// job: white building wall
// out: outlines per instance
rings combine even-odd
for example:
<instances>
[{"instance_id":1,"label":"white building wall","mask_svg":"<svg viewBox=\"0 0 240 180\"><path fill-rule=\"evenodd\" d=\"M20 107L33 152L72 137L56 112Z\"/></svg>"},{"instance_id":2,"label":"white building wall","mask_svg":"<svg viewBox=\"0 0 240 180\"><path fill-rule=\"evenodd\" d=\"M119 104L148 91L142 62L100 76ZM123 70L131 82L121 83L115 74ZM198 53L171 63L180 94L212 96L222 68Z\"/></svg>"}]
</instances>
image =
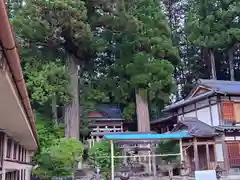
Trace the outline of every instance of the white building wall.
<instances>
[{"instance_id":1,"label":"white building wall","mask_svg":"<svg viewBox=\"0 0 240 180\"><path fill-rule=\"evenodd\" d=\"M211 108L208 107L204 108L197 110L197 118L201 121L209 125L212 125L211 116L210 109Z\"/></svg>"},{"instance_id":2,"label":"white building wall","mask_svg":"<svg viewBox=\"0 0 240 180\"><path fill-rule=\"evenodd\" d=\"M30 164L31 158L31 157L33 154L32 152L27 150L26 153L26 162L18 162L18 148L16 154L16 158L14 159L13 155L13 151L15 150L13 147L13 142L12 140L11 154L10 158L7 158L7 150L8 152L7 145L7 139L10 138L13 140L15 140L10 137L6 135L8 134L4 134L4 139L3 146L4 144L3 151L3 158L2 167L2 171L0 175L0 179L3 180L7 179L6 178L6 174L7 172L11 172L16 170L20 170L20 174L22 169L22 172L24 169L25 173L25 177L24 180L30 180L31 171L32 169L32 165Z\"/></svg>"},{"instance_id":3,"label":"white building wall","mask_svg":"<svg viewBox=\"0 0 240 180\"><path fill-rule=\"evenodd\" d=\"M210 100L203 100L196 103L196 105L194 104L189 105L185 107L184 108L184 114L179 115L178 118L180 121L182 117L196 117L201 121L207 124L212 126L216 126L220 125L220 118L219 114L218 105L217 104L209 105L208 107L209 101ZM216 97L213 97L211 100L213 103L216 99ZM183 112L182 111L180 108L178 111L179 114ZM193 110L195 109L195 105L197 110Z\"/></svg>"},{"instance_id":4,"label":"white building wall","mask_svg":"<svg viewBox=\"0 0 240 180\"><path fill-rule=\"evenodd\" d=\"M186 117L196 117L196 112L194 111L187 113L182 116Z\"/></svg>"},{"instance_id":5,"label":"white building wall","mask_svg":"<svg viewBox=\"0 0 240 180\"><path fill-rule=\"evenodd\" d=\"M223 148L223 144L216 144L216 158L217 162L223 162L224 160Z\"/></svg>"},{"instance_id":6,"label":"white building wall","mask_svg":"<svg viewBox=\"0 0 240 180\"><path fill-rule=\"evenodd\" d=\"M212 114L213 126L217 126L220 125L220 120L219 109L217 108L219 108L217 104L213 105L211 107Z\"/></svg>"}]
</instances>

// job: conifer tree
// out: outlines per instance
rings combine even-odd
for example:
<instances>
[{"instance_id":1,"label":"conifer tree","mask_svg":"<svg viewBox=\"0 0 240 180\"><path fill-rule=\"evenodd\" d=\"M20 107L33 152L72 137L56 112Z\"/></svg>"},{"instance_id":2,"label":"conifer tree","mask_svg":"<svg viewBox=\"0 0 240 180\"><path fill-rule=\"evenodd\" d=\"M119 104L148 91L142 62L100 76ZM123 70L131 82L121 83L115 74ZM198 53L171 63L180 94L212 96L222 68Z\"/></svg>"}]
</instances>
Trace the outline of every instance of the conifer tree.
<instances>
[{"instance_id":1,"label":"conifer tree","mask_svg":"<svg viewBox=\"0 0 240 180\"><path fill-rule=\"evenodd\" d=\"M212 78L216 80L215 57L215 52L220 48L225 49L231 49L236 43L239 39L239 1L235 0L231 1L226 1L204 0L197 0L195 1L190 1L190 5L191 3L189 14L187 28L186 26L189 39L192 44L200 47L204 58L209 59L211 66ZM234 79L232 63L230 57L230 62L231 68L230 66L231 79Z\"/></svg>"},{"instance_id":2,"label":"conifer tree","mask_svg":"<svg viewBox=\"0 0 240 180\"><path fill-rule=\"evenodd\" d=\"M110 58L110 62L106 72L107 75L102 76L104 80L105 89L109 91L111 97L119 102L130 103L128 109L133 109L132 103L136 102L139 131L149 131L149 111L148 104L149 99L153 105L156 104L160 106L169 101L169 96L173 88L172 77L174 69L173 66L177 64L179 60L178 51L173 45L171 38L171 31L165 16L159 3L157 0L136 0L126 1L123 0L119 1L112 1L108 3L106 8L101 7L101 12L108 11L108 13L103 13L99 14L100 20L96 21L101 25L102 30L99 34L104 37L107 43L106 51Z\"/></svg>"}]
</instances>

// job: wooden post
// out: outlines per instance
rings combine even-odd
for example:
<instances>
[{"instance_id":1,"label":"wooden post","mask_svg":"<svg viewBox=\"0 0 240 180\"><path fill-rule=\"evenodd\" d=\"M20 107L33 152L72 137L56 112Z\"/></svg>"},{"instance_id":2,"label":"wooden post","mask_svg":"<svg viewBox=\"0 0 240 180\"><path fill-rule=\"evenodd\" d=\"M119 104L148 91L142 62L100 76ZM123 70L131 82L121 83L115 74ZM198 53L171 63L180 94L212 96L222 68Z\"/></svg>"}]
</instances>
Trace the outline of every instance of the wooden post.
<instances>
[{"instance_id":1,"label":"wooden post","mask_svg":"<svg viewBox=\"0 0 240 180\"><path fill-rule=\"evenodd\" d=\"M194 156L195 166L195 170L199 170L199 162L198 151L197 140L195 136L193 140L194 152Z\"/></svg>"},{"instance_id":2,"label":"wooden post","mask_svg":"<svg viewBox=\"0 0 240 180\"><path fill-rule=\"evenodd\" d=\"M149 174L153 173L152 172L151 161L151 149L149 152L148 162L149 164Z\"/></svg>"},{"instance_id":3,"label":"wooden post","mask_svg":"<svg viewBox=\"0 0 240 180\"><path fill-rule=\"evenodd\" d=\"M154 155L152 158L152 166L153 176L156 176L156 171L157 173L156 166L156 158ZM156 155L155 152L155 146L151 144L151 146L152 154Z\"/></svg>"},{"instance_id":4,"label":"wooden post","mask_svg":"<svg viewBox=\"0 0 240 180\"><path fill-rule=\"evenodd\" d=\"M114 180L114 175L115 177L114 173L115 175L114 170L114 147L112 139L110 142L111 146L111 180Z\"/></svg>"},{"instance_id":5,"label":"wooden post","mask_svg":"<svg viewBox=\"0 0 240 180\"><path fill-rule=\"evenodd\" d=\"M1 173L3 174L0 174L2 180L5 180L6 178L6 170L3 169ZM21 177L20 175L19 177ZM19 170L19 172L20 172L20 171Z\"/></svg>"},{"instance_id":6,"label":"wooden post","mask_svg":"<svg viewBox=\"0 0 240 180\"><path fill-rule=\"evenodd\" d=\"M97 136L96 139L97 142L101 141L100 140L99 136Z\"/></svg>"},{"instance_id":7,"label":"wooden post","mask_svg":"<svg viewBox=\"0 0 240 180\"><path fill-rule=\"evenodd\" d=\"M209 146L207 142L206 146L206 150L207 162L207 166L209 170L210 168L210 159L209 150Z\"/></svg>"},{"instance_id":8,"label":"wooden post","mask_svg":"<svg viewBox=\"0 0 240 180\"><path fill-rule=\"evenodd\" d=\"M180 158L182 164L183 159L184 161L183 153L183 149L182 145L183 147L182 143L182 139L179 140L180 152L180 156L181 160Z\"/></svg>"}]
</instances>

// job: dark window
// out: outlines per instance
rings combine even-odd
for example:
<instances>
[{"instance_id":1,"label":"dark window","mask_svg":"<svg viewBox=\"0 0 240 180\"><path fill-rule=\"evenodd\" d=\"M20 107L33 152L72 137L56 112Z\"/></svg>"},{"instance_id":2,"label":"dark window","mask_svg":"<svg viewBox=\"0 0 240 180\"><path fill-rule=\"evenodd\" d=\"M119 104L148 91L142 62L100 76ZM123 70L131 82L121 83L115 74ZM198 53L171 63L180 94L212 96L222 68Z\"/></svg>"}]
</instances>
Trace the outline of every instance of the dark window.
<instances>
[{"instance_id":1,"label":"dark window","mask_svg":"<svg viewBox=\"0 0 240 180\"><path fill-rule=\"evenodd\" d=\"M20 178L19 174L20 176L20 171L18 171L20 170L16 171L16 180L21 180L18 178Z\"/></svg>"},{"instance_id":2,"label":"dark window","mask_svg":"<svg viewBox=\"0 0 240 180\"><path fill-rule=\"evenodd\" d=\"M21 146L19 146L18 153L18 159L20 162L21 158Z\"/></svg>"},{"instance_id":3,"label":"dark window","mask_svg":"<svg viewBox=\"0 0 240 180\"><path fill-rule=\"evenodd\" d=\"M24 153L24 162L27 162L27 150L25 150Z\"/></svg>"},{"instance_id":4,"label":"dark window","mask_svg":"<svg viewBox=\"0 0 240 180\"><path fill-rule=\"evenodd\" d=\"M4 141L4 136L1 132L0 135L0 159L4 158L3 157ZM0 162L0 164L1 164L1 163ZM0 177L1 177L1 176L0 175Z\"/></svg>"},{"instance_id":5,"label":"dark window","mask_svg":"<svg viewBox=\"0 0 240 180\"><path fill-rule=\"evenodd\" d=\"M22 152L21 159L22 163L24 160L24 153L25 149L23 148L22 147Z\"/></svg>"},{"instance_id":6,"label":"dark window","mask_svg":"<svg viewBox=\"0 0 240 180\"><path fill-rule=\"evenodd\" d=\"M11 157L12 144L12 140L10 139L8 139L7 142L7 153L6 157L9 158Z\"/></svg>"},{"instance_id":7,"label":"dark window","mask_svg":"<svg viewBox=\"0 0 240 180\"><path fill-rule=\"evenodd\" d=\"M13 154L13 159L14 159L18 158L16 157L17 153L17 144L18 143L14 142L14 146L13 151L14 149Z\"/></svg>"},{"instance_id":8,"label":"dark window","mask_svg":"<svg viewBox=\"0 0 240 180\"><path fill-rule=\"evenodd\" d=\"M11 173L9 172L7 173L6 174L6 180L11 180Z\"/></svg>"},{"instance_id":9,"label":"dark window","mask_svg":"<svg viewBox=\"0 0 240 180\"><path fill-rule=\"evenodd\" d=\"M24 170L21 170L21 180L24 180Z\"/></svg>"},{"instance_id":10,"label":"dark window","mask_svg":"<svg viewBox=\"0 0 240 180\"><path fill-rule=\"evenodd\" d=\"M12 172L12 179L15 180L16 178L16 171Z\"/></svg>"},{"instance_id":11,"label":"dark window","mask_svg":"<svg viewBox=\"0 0 240 180\"><path fill-rule=\"evenodd\" d=\"M21 170L21 180L25 180L25 170Z\"/></svg>"}]
</instances>

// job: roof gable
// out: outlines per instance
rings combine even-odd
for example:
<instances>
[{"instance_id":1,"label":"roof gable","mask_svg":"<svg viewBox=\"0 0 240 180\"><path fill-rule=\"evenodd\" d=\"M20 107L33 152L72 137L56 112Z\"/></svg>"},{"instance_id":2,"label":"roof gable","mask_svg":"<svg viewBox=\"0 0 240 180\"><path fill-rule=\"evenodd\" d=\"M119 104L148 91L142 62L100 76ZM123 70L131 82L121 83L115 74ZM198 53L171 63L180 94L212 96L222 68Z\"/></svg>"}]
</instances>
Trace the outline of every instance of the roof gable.
<instances>
[{"instance_id":1,"label":"roof gable","mask_svg":"<svg viewBox=\"0 0 240 180\"><path fill-rule=\"evenodd\" d=\"M205 99L212 96L217 93L218 94L236 95L240 95L240 82L238 81L233 81L215 80L203 79L199 79L196 86L193 89L188 96L188 97L183 100L177 102L165 107L166 108L162 111L167 111L179 108L180 107Z\"/></svg>"},{"instance_id":2,"label":"roof gable","mask_svg":"<svg viewBox=\"0 0 240 180\"><path fill-rule=\"evenodd\" d=\"M213 89L200 85L196 85L185 99L185 100L188 99L195 97L199 95L203 95L201 94L209 92Z\"/></svg>"},{"instance_id":3,"label":"roof gable","mask_svg":"<svg viewBox=\"0 0 240 180\"><path fill-rule=\"evenodd\" d=\"M215 93L215 91L208 91L208 92L197 95L199 96L191 97L192 98L182 100L172 104L166 107L165 108L163 111L168 111L172 110L177 109L184 106L195 103L196 102L203 100L214 95Z\"/></svg>"}]
</instances>

